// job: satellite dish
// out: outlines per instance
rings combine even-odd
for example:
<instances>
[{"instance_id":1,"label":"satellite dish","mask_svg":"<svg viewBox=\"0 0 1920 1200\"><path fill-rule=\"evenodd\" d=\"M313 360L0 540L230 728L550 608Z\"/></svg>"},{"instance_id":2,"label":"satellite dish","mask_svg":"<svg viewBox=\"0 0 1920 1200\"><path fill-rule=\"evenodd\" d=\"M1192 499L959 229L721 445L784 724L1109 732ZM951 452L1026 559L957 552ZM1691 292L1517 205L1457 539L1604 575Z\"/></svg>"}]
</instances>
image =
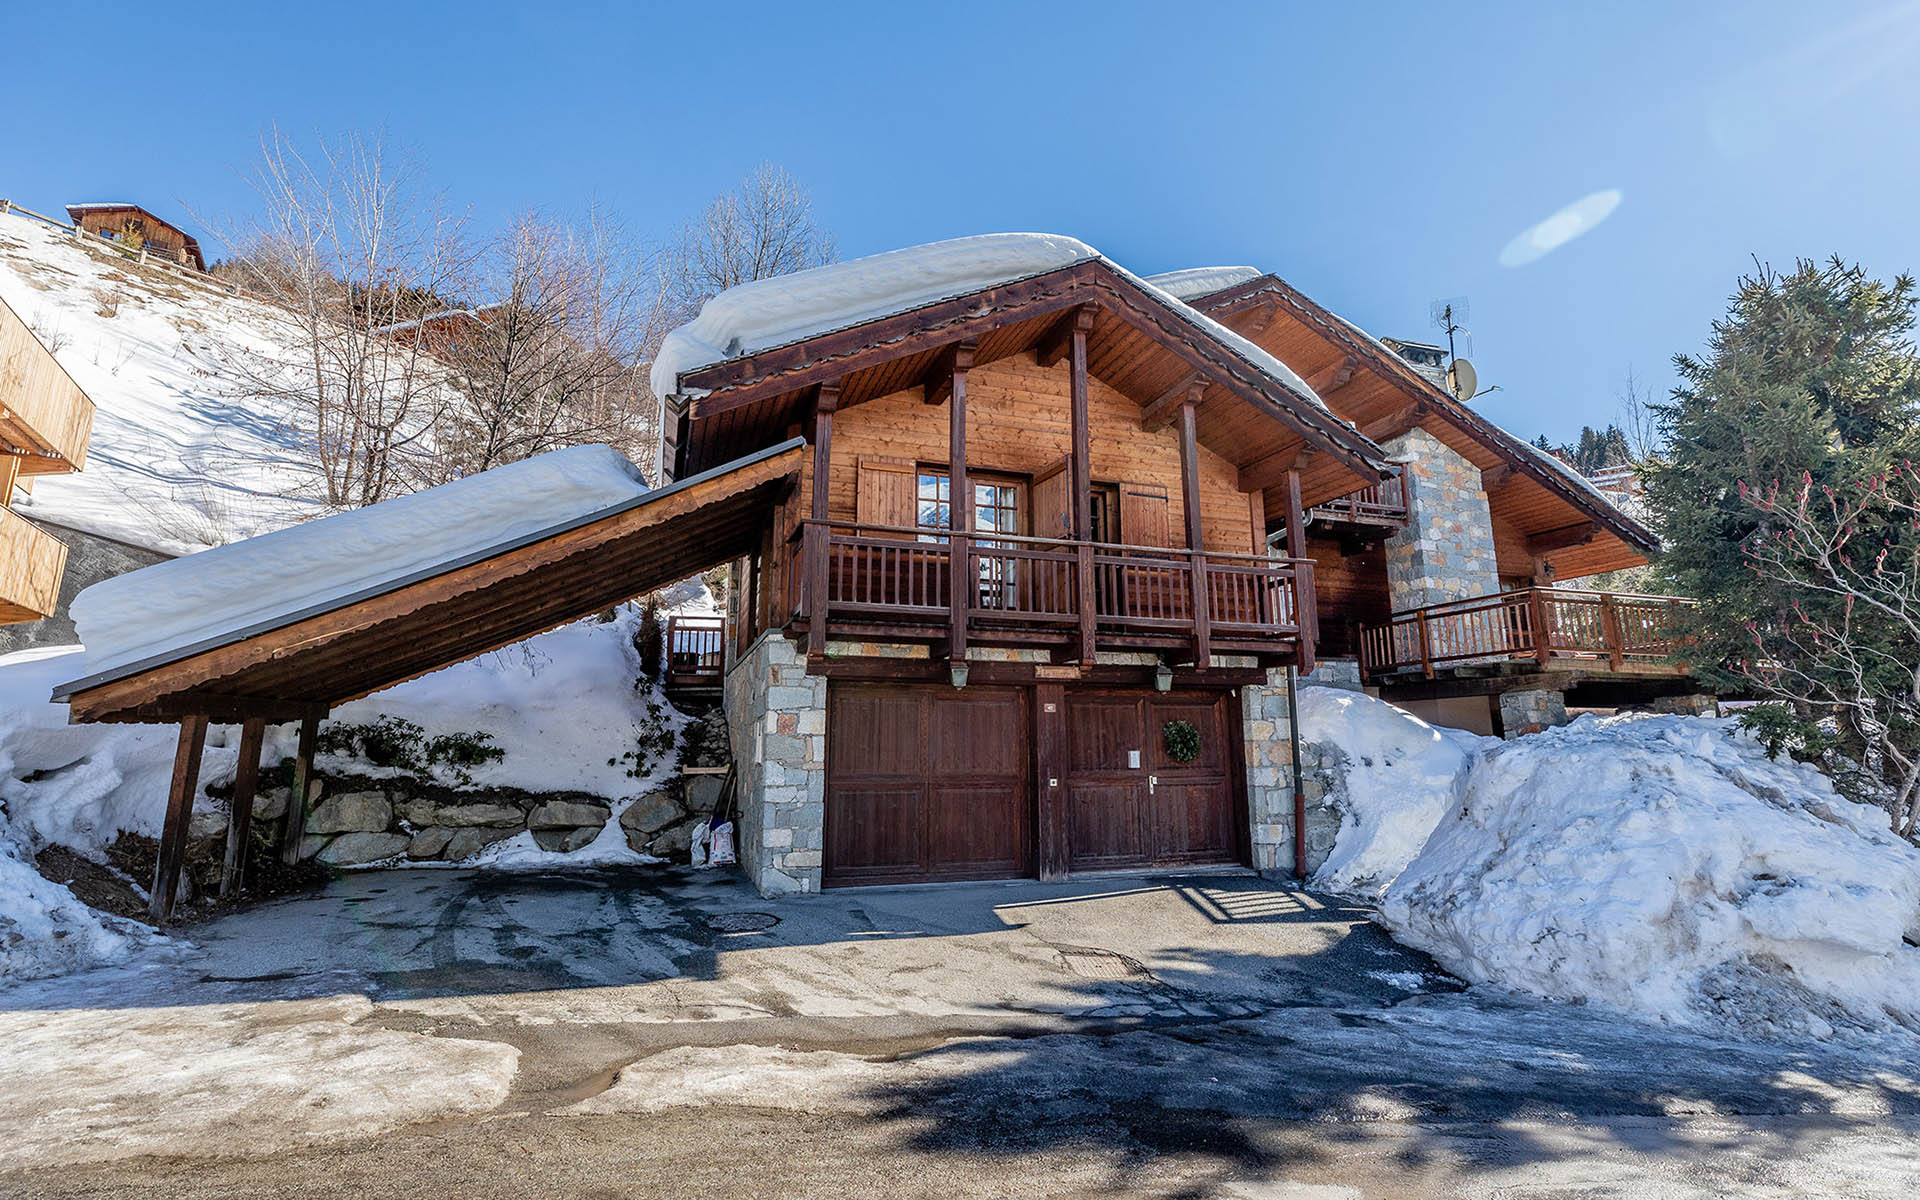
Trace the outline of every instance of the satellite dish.
<instances>
[{"instance_id":1,"label":"satellite dish","mask_svg":"<svg viewBox=\"0 0 1920 1200\"><path fill-rule=\"evenodd\" d=\"M1464 403L1470 401L1479 391L1478 373L1466 358L1455 358L1448 370L1448 381L1449 389L1456 399Z\"/></svg>"}]
</instances>

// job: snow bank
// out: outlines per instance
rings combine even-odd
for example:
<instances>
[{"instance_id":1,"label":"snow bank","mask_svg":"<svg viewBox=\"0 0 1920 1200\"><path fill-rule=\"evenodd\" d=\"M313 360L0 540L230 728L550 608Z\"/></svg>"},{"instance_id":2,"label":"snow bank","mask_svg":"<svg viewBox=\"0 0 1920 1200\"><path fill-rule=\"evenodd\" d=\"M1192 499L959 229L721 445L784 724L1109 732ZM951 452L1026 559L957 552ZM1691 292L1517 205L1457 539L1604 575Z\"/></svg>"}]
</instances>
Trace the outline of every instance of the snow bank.
<instances>
[{"instance_id":1,"label":"snow bank","mask_svg":"<svg viewBox=\"0 0 1920 1200\"><path fill-rule=\"evenodd\" d=\"M456 560L641 496L648 490L637 468L608 446L583 446L548 453L439 486L159 564L90 586L76 597L70 609L88 654L88 672L106 671L305 610L337 603L365 589L390 585L424 569Z\"/></svg>"},{"instance_id":2,"label":"snow bank","mask_svg":"<svg viewBox=\"0 0 1920 1200\"><path fill-rule=\"evenodd\" d=\"M1760 747L1724 720L1633 715L1580 718L1569 726L1498 745L1472 764L1461 806L1440 822L1420 852L1385 890L1380 917L1395 934L1469 981L1566 1001L1601 1004L1669 1024L1736 1028L1749 1033L1830 1035L1836 1028L1920 1027L1920 951L1902 939L1920 937L1920 851L1892 835L1885 812L1846 801L1813 767L1768 759Z\"/></svg>"},{"instance_id":3,"label":"snow bank","mask_svg":"<svg viewBox=\"0 0 1920 1200\"><path fill-rule=\"evenodd\" d=\"M1342 892L1378 895L1417 856L1435 827L1460 803L1471 766L1483 747L1500 745L1499 740L1430 725L1405 711L1360 692L1322 687L1301 688L1299 703L1302 741L1337 746L1342 756L1342 821L1333 851L1312 878L1315 885Z\"/></svg>"},{"instance_id":4,"label":"snow bank","mask_svg":"<svg viewBox=\"0 0 1920 1200\"><path fill-rule=\"evenodd\" d=\"M1183 269L1145 277L1147 282L1183 301L1210 294L1260 277L1264 272L1253 266L1215 266Z\"/></svg>"}]
</instances>

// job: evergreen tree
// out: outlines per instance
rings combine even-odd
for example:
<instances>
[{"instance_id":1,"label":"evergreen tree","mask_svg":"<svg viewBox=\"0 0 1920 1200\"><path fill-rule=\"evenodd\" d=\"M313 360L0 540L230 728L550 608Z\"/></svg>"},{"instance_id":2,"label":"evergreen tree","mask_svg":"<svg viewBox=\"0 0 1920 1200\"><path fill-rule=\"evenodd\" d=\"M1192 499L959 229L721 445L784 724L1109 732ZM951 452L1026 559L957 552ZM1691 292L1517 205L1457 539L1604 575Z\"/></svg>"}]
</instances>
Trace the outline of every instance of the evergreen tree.
<instances>
[{"instance_id":1,"label":"evergreen tree","mask_svg":"<svg viewBox=\"0 0 1920 1200\"><path fill-rule=\"evenodd\" d=\"M1814 486L1845 486L1914 456L1920 448L1920 365L1911 338L1916 313L1915 282L1904 274L1888 285L1835 258L1824 264L1802 261L1784 275L1764 265L1739 281L1726 316L1714 324L1705 355L1675 357L1680 383L1668 402L1651 406L1667 451L1643 470L1642 481L1663 547L1657 566L1666 588L1700 600L1689 659L1707 677L1730 682L1727 665L1752 652L1750 627L1791 604L1843 603L1829 598L1787 597L1753 570L1742 547L1762 526L1763 514L1741 497L1740 488L1811 480Z\"/></svg>"}]
</instances>

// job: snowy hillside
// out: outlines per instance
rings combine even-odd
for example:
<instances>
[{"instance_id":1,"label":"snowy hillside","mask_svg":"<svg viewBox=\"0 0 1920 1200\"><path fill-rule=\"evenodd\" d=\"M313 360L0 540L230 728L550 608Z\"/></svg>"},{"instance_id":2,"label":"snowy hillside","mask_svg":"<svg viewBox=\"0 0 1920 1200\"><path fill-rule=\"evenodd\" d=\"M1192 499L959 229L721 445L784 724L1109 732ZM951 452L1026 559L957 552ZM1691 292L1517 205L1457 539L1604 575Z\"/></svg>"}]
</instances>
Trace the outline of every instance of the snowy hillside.
<instances>
[{"instance_id":1,"label":"snowy hillside","mask_svg":"<svg viewBox=\"0 0 1920 1200\"><path fill-rule=\"evenodd\" d=\"M16 214L0 215L0 295L32 329L98 407L85 471L77 475L45 477L15 507L29 516L168 553L187 552L287 525L315 511L312 503L295 497L308 479L290 449L288 413L263 400L242 395L223 364L292 344L296 334L287 316L271 306L134 265L103 246L84 245L53 228Z\"/></svg>"}]
</instances>

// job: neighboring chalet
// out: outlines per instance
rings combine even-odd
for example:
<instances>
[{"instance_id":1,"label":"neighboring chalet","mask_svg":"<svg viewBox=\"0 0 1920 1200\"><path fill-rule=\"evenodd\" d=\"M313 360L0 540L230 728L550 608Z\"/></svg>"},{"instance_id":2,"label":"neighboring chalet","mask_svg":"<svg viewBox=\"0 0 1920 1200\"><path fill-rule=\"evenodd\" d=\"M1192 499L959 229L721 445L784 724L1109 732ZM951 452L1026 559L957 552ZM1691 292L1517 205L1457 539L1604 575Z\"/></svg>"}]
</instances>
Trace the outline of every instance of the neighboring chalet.
<instances>
[{"instance_id":1,"label":"neighboring chalet","mask_svg":"<svg viewBox=\"0 0 1920 1200\"><path fill-rule=\"evenodd\" d=\"M0 625L38 621L55 612L68 548L34 523L12 511L15 490L30 491L37 477L82 470L94 417L94 403L67 374L50 351L4 300L0 300Z\"/></svg>"},{"instance_id":2,"label":"neighboring chalet","mask_svg":"<svg viewBox=\"0 0 1920 1200\"><path fill-rule=\"evenodd\" d=\"M138 205L121 202L69 204L65 210L75 226L87 233L109 240L139 239L140 247L150 255L204 272L207 267L197 239Z\"/></svg>"},{"instance_id":3,"label":"neighboring chalet","mask_svg":"<svg viewBox=\"0 0 1920 1200\"><path fill-rule=\"evenodd\" d=\"M267 721L300 720L303 776L319 720L333 706L710 568L731 563L730 625L679 664L688 673L723 674L743 867L762 891L1226 864L1305 870L1304 807L1286 733L1292 671L1456 707L1471 687L1483 726L1508 692L1528 698L1508 728L1552 721L1541 698L1599 679L1685 687L1658 638L1665 601L1619 600L1545 585L1643 561L1653 539L1578 480L1453 400L1413 364L1269 276L1238 268L1142 279L1072 238L993 234L899 251L729 289L664 341L651 378L664 406L659 488L527 514L510 528L470 516L444 531L423 513L473 513L497 472L180 560L101 585L92 611L149 611L160 596L209 596L180 610L178 630L145 632L60 692L77 720L181 720L181 757L154 895L166 903L207 721L243 721L243 760ZM287 562L287 604L223 585ZM329 545L392 545L375 556Z\"/></svg>"}]
</instances>

